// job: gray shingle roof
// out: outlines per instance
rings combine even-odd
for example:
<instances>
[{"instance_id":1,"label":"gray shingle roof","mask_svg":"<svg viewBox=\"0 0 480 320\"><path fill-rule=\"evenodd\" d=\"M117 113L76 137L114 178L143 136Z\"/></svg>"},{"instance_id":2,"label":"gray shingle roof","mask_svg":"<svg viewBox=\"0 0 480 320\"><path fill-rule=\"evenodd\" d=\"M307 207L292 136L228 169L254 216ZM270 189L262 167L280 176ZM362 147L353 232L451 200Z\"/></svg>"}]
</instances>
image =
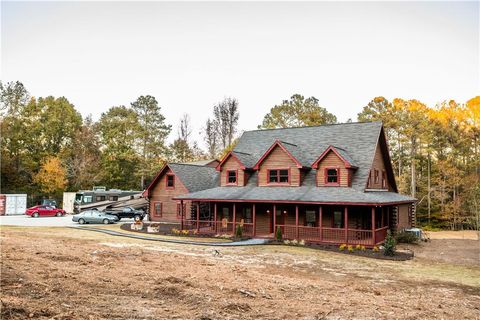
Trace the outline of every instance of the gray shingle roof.
<instances>
[{"instance_id":1,"label":"gray shingle roof","mask_svg":"<svg viewBox=\"0 0 480 320\"><path fill-rule=\"evenodd\" d=\"M340 155L341 156L353 166L356 167L358 167L353 159L348 153L347 151L339 147L335 147L334 145L334 147Z\"/></svg>"},{"instance_id":2,"label":"gray shingle roof","mask_svg":"<svg viewBox=\"0 0 480 320\"><path fill-rule=\"evenodd\" d=\"M196 192L202 190L214 188L219 185L219 173L214 168L206 166L202 166L190 164L170 163L168 165L177 177L179 177L181 181L190 192Z\"/></svg>"},{"instance_id":3,"label":"gray shingle roof","mask_svg":"<svg viewBox=\"0 0 480 320\"><path fill-rule=\"evenodd\" d=\"M358 190L364 190L373 160L377 143L382 126L382 122L371 122L367 123L350 123L307 127L295 128L273 129L248 131L243 134L233 152L242 152L251 155L250 157L258 161L274 142L278 140L296 145L301 152L299 161L310 166L330 145L337 146L343 150L358 168L353 176L352 183L352 188ZM283 144L287 148L288 144Z\"/></svg>"},{"instance_id":4,"label":"gray shingle roof","mask_svg":"<svg viewBox=\"0 0 480 320\"><path fill-rule=\"evenodd\" d=\"M374 191L362 192L351 188L341 187L316 187L312 186L290 187L259 187L250 185L245 187L218 187L189 194L177 197L176 199L185 199L194 200L198 199L221 200L271 201L293 201L319 203L347 203L384 204L413 201L416 199L393 192L379 191Z\"/></svg>"},{"instance_id":5,"label":"gray shingle roof","mask_svg":"<svg viewBox=\"0 0 480 320\"><path fill-rule=\"evenodd\" d=\"M232 152L238 159L243 164L248 168L249 168L253 167L258 159L257 159L250 154L243 152L232 151Z\"/></svg>"}]
</instances>

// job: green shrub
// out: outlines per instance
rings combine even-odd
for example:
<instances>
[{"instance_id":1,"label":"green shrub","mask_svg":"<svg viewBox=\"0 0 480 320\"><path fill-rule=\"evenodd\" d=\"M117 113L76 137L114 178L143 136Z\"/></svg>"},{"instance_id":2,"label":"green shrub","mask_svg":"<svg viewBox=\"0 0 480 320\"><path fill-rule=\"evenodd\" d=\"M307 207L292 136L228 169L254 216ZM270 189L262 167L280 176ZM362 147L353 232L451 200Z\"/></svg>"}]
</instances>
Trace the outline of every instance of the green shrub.
<instances>
[{"instance_id":1,"label":"green shrub","mask_svg":"<svg viewBox=\"0 0 480 320\"><path fill-rule=\"evenodd\" d=\"M392 256L395 255L396 247L396 241L389 230L388 230L384 245L384 255L388 256Z\"/></svg>"},{"instance_id":2,"label":"green shrub","mask_svg":"<svg viewBox=\"0 0 480 320\"><path fill-rule=\"evenodd\" d=\"M237 225L236 232L235 234L236 238L242 238L243 232L242 227L241 225Z\"/></svg>"},{"instance_id":3,"label":"green shrub","mask_svg":"<svg viewBox=\"0 0 480 320\"><path fill-rule=\"evenodd\" d=\"M397 243L405 243L409 244L413 243L417 243L419 242L419 238L412 232L407 232L403 231L398 233L395 238Z\"/></svg>"},{"instance_id":4,"label":"green shrub","mask_svg":"<svg viewBox=\"0 0 480 320\"><path fill-rule=\"evenodd\" d=\"M277 241L282 241L282 231L280 227L277 227L276 234L275 236Z\"/></svg>"}]
</instances>

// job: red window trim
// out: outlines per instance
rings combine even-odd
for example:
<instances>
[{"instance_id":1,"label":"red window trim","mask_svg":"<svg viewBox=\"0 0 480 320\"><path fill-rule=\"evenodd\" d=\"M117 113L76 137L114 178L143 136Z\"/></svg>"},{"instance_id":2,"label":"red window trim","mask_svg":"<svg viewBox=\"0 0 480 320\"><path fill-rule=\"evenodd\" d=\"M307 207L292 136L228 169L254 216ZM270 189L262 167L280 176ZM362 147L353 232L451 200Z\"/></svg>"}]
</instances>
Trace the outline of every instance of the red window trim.
<instances>
[{"instance_id":1,"label":"red window trim","mask_svg":"<svg viewBox=\"0 0 480 320\"><path fill-rule=\"evenodd\" d=\"M340 167L325 167L324 170L324 185L327 186L340 186ZM328 170L330 170L331 169L335 169L337 172L337 182L328 182Z\"/></svg>"},{"instance_id":2,"label":"red window trim","mask_svg":"<svg viewBox=\"0 0 480 320\"><path fill-rule=\"evenodd\" d=\"M154 201L153 204L153 216L158 217L162 217L163 215L163 203L160 201ZM160 213L158 214L157 215L156 204L160 204Z\"/></svg>"},{"instance_id":3,"label":"red window trim","mask_svg":"<svg viewBox=\"0 0 480 320\"><path fill-rule=\"evenodd\" d=\"M238 185L238 169L235 169L231 170L226 170L226 185L234 186ZM236 180L236 182L234 183L230 183L229 180L229 172L235 172Z\"/></svg>"},{"instance_id":4,"label":"red window trim","mask_svg":"<svg viewBox=\"0 0 480 320\"><path fill-rule=\"evenodd\" d=\"M378 169L374 169L374 184L378 184L379 182L379 171Z\"/></svg>"},{"instance_id":5,"label":"red window trim","mask_svg":"<svg viewBox=\"0 0 480 320\"><path fill-rule=\"evenodd\" d=\"M168 174L166 174L166 181L165 183L166 189L175 189L175 175L170 173ZM168 177L171 177L169 176L173 177L173 186L168 186Z\"/></svg>"},{"instance_id":6,"label":"red window trim","mask_svg":"<svg viewBox=\"0 0 480 320\"><path fill-rule=\"evenodd\" d=\"M267 169L267 182L266 180L267 185L290 185L291 183L291 173L290 168L273 168L271 169ZM287 170L288 172L288 182L270 182L270 172L273 171L277 171L279 179L280 179L280 170Z\"/></svg>"}]
</instances>

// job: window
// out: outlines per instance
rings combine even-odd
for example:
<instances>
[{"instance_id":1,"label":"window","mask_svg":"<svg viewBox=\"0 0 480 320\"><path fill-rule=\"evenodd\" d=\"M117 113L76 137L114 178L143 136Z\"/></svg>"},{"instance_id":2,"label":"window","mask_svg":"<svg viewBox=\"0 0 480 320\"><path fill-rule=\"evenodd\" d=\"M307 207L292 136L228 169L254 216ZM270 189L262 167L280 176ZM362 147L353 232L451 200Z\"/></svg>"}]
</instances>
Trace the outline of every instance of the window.
<instances>
[{"instance_id":1,"label":"window","mask_svg":"<svg viewBox=\"0 0 480 320\"><path fill-rule=\"evenodd\" d=\"M177 218L181 218L182 216L182 207L181 203L177 203ZM183 212L187 213L186 212L186 205L184 202L183 207Z\"/></svg>"},{"instance_id":2,"label":"window","mask_svg":"<svg viewBox=\"0 0 480 320\"><path fill-rule=\"evenodd\" d=\"M173 189L175 185L175 181L174 179L175 177L176 176L168 174L170 175L167 175L166 184L166 188L168 188Z\"/></svg>"},{"instance_id":3,"label":"window","mask_svg":"<svg viewBox=\"0 0 480 320\"><path fill-rule=\"evenodd\" d=\"M287 169L271 169L273 170L268 170L268 182L271 183L289 183L289 170Z\"/></svg>"},{"instance_id":4,"label":"window","mask_svg":"<svg viewBox=\"0 0 480 320\"><path fill-rule=\"evenodd\" d=\"M83 198L83 202L85 203L89 203L93 202L93 196L84 196Z\"/></svg>"},{"instance_id":5,"label":"window","mask_svg":"<svg viewBox=\"0 0 480 320\"><path fill-rule=\"evenodd\" d=\"M375 169L374 170L374 183L377 184L379 183L379 170Z\"/></svg>"},{"instance_id":6,"label":"window","mask_svg":"<svg viewBox=\"0 0 480 320\"><path fill-rule=\"evenodd\" d=\"M162 215L162 203L160 202L155 202L154 205L154 216L156 216L161 217Z\"/></svg>"},{"instance_id":7,"label":"window","mask_svg":"<svg viewBox=\"0 0 480 320\"><path fill-rule=\"evenodd\" d=\"M229 208L227 207L223 207L222 210L222 218L226 218L228 221L229 217Z\"/></svg>"},{"instance_id":8,"label":"window","mask_svg":"<svg viewBox=\"0 0 480 320\"><path fill-rule=\"evenodd\" d=\"M97 202L100 201L105 201L106 200L106 196L96 196L96 200Z\"/></svg>"},{"instance_id":9,"label":"window","mask_svg":"<svg viewBox=\"0 0 480 320\"><path fill-rule=\"evenodd\" d=\"M227 184L237 185L237 171L235 170L228 170L227 173Z\"/></svg>"},{"instance_id":10,"label":"window","mask_svg":"<svg viewBox=\"0 0 480 320\"><path fill-rule=\"evenodd\" d=\"M334 211L333 222L334 225L332 226L335 228L343 228L343 215L341 211Z\"/></svg>"},{"instance_id":11,"label":"window","mask_svg":"<svg viewBox=\"0 0 480 320\"><path fill-rule=\"evenodd\" d=\"M387 184L386 173L383 169L382 174L382 187L383 189L387 189Z\"/></svg>"},{"instance_id":12,"label":"window","mask_svg":"<svg viewBox=\"0 0 480 320\"><path fill-rule=\"evenodd\" d=\"M245 223L250 223L254 222L252 220L252 209L250 208L244 208L244 212L243 216L245 220Z\"/></svg>"},{"instance_id":13,"label":"window","mask_svg":"<svg viewBox=\"0 0 480 320\"><path fill-rule=\"evenodd\" d=\"M325 171L325 184L335 185L339 185L339 173L340 169L338 168L326 168Z\"/></svg>"},{"instance_id":14,"label":"window","mask_svg":"<svg viewBox=\"0 0 480 320\"><path fill-rule=\"evenodd\" d=\"M306 210L305 213L305 222L306 226L313 227L317 226L316 225L316 211L312 210Z\"/></svg>"},{"instance_id":15,"label":"window","mask_svg":"<svg viewBox=\"0 0 480 320\"><path fill-rule=\"evenodd\" d=\"M111 201L118 201L118 196L110 196L109 199Z\"/></svg>"}]
</instances>

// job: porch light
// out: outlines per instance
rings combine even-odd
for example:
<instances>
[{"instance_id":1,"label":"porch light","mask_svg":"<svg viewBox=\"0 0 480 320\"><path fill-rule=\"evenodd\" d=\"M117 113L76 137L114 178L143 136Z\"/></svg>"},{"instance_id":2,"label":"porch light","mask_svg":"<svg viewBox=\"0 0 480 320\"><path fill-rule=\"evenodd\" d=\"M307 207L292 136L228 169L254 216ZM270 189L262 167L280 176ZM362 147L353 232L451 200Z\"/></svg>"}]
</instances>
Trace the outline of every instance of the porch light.
<instances>
[{"instance_id":1,"label":"porch light","mask_svg":"<svg viewBox=\"0 0 480 320\"><path fill-rule=\"evenodd\" d=\"M270 214L270 210L265 211L268 213L266 214Z\"/></svg>"},{"instance_id":2,"label":"porch light","mask_svg":"<svg viewBox=\"0 0 480 320\"><path fill-rule=\"evenodd\" d=\"M287 214L287 211L285 210L282 212L285 214Z\"/></svg>"}]
</instances>

